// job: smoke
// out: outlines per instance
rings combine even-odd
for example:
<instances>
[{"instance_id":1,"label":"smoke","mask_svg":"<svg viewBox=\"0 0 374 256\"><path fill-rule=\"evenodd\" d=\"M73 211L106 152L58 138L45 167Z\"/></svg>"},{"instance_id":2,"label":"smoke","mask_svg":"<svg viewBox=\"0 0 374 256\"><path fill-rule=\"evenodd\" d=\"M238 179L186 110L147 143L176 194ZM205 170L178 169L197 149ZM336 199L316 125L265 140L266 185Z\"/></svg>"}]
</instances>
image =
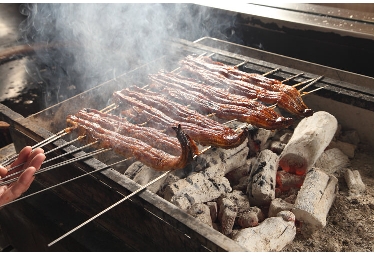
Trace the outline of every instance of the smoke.
<instances>
[{"instance_id":1,"label":"smoke","mask_svg":"<svg viewBox=\"0 0 374 256\"><path fill-rule=\"evenodd\" d=\"M55 48L46 47L37 51L35 65L27 67L30 75L34 76L44 90L44 107L47 107L117 76L135 67L160 57L167 50L164 40L170 37L195 40L204 36L213 36L218 37L232 25L232 21L219 24L218 19L211 15L208 9L189 4L69 4L65 3L61 4L55 3L51 4L22 4L20 11L27 17L21 25L22 39L27 44L43 43L52 46L55 42L60 44Z\"/></svg>"}]
</instances>

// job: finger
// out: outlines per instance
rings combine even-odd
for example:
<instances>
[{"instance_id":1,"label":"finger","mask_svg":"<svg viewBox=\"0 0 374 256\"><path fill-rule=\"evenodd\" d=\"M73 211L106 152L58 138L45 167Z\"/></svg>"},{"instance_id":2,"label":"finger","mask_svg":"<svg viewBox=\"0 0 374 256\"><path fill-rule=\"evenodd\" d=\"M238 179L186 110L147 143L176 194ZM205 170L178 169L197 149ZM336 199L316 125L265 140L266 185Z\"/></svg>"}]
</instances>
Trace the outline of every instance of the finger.
<instances>
[{"instance_id":1,"label":"finger","mask_svg":"<svg viewBox=\"0 0 374 256\"><path fill-rule=\"evenodd\" d=\"M40 148L37 148L33 150L30 154L26 162L23 166L24 170L25 169L30 166L34 166L31 163L31 162L38 154L43 153L44 153L44 150Z\"/></svg>"},{"instance_id":2,"label":"finger","mask_svg":"<svg viewBox=\"0 0 374 256\"><path fill-rule=\"evenodd\" d=\"M16 166L21 164L27 161L28 158L32 150L31 146L27 146L23 148L20 152L16 160L12 163L10 167Z\"/></svg>"},{"instance_id":3,"label":"finger","mask_svg":"<svg viewBox=\"0 0 374 256\"><path fill-rule=\"evenodd\" d=\"M44 154L45 153L40 153L38 154L33 158L29 164L29 166L31 166L35 168L37 169L35 170L39 170L42 164L46 157Z\"/></svg>"},{"instance_id":4,"label":"finger","mask_svg":"<svg viewBox=\"0 0 374 256\"><path fill-rule=\"evenodd\" d=\"M0 166L0 177L4 177L7 173L8 172L6 168L2 166Z\"/></svg>"},{"instance_id":5,"label":"finger","mask_svg":"<svg viewBox=\"0 0 374 256\"><path fill-rule=\"evenodd\" d=\"M7 187L6 185L4 186L0 186L0 198L2 194L6 191Z\"/></svg>"},{"instance_id":6,"label":"finger","mask_svg":"<svg viewBox=\"0 0 374 256\"><path fill-rule=\"evenodd\" d=\"M11 187L5 190L5 192L1 195L0 200L0 205L2 205L8 203L13 200L21 196L30 186L35 177L34 176L34 175L36 171L35 167L30 167L25 170L25 171L19 178L15 183L13 183Z\"/></svg>"}]
</instances>

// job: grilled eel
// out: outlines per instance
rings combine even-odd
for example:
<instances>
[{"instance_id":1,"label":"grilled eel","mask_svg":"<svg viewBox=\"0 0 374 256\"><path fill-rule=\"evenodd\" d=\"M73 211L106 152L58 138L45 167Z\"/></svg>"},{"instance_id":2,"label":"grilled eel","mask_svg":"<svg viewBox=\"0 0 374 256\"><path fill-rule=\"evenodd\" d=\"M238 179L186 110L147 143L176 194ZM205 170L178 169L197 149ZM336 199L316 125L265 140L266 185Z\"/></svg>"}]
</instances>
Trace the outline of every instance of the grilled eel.
<instances>
[{"instance_id":1,"label":"grilled eel","mask_svg":"<svg viewBox=\"0 0 374 256\"><path fill-rule=\"evenodd\" d=\"M241 133L237 133L233 130L217 122L211 127L205 127L198 124L198 119L183 118L177 121L161 111L147 104L147 96L138 94L138 98L127 96L127 89L114 92L113 97L118 106L131 107L132 112L125 112L127 116L131 114L132 119L138 122L147 122L147 125L159 129L165 129L167 133L170 133L170 127L174 126L177 124L181 124L185 133L192 139L198 143L205 146L211 146L225 148L227 149L236 147L243 143L248 135L248 131L246 127Z\"/></svg>"},{"instance_id":2,"label":"grilled eel","mask_svg":"<svg viewBox=\"0 0 374 256\"><path fill-rule=\"evenodd\" d=\"M226 104L215 102L199 92L187 90L182 86L166 81L161 82L151 79L152 81L151 88L158 88L164 91L168 97L180 103L188 104L207 113L215 113L216 116L225 120L237 119L239 121L248 123L267 129L279 129L289 127L292 123L292 119L279 116L276 118L269 118L261 111L257 109L250 109L246 107L229 104Z\"/></svg>"},{"instance_id":3,"label":"grilled eel","mask_svg":"<svg viewBox=\"0 0 374 256\"><path fill-rule=\"evenodd\" d=\"M243 106L253 110L261 111L265 120L270 119L276 119L281 116L273 110L273 108L266 106L262 104L257 101L249 99L246 97L239 95L230 93L220 88L216 88L212 86L204 84L200 84L193 79L173 73L158 72L160 73L153 75L149 76L154 80L158 81L161 83L164 81L177 84L182 86L189 90L192 90L203 94L211 100L219 103L236 105L239 106ZM261 127L261 124L253 124L260 127Z\"/></svg>"},{"instance_id":4,"label":"grilled eel","mask_svg":"<svg viewBox=\"0 0 374 256\"><path fill-rule=\"evenodd\" d=\"M169 100L160 94L156 92L154 92L140 88L136 86L132 86L131 89L123 89L122 92L126 95L135 98L140 101L159 110L164 113L171 118L177 121L184 121L195 124L202 127L214 130L220 132L224 131L229 133L233 131L232 130L218 122L204 115L203 115L196 111L185 106Z\"/></svg>"},{"instance_id":5,"label":"grilled eel","mask_svg":"<svg viewBox=\"0 0 374 256\"><path fill-rule=\"evenodd\" d=\"M180 61L181 69L187 74L198 79L207 84L225 89L232 93L242 95L252 99L256 98L264 103L275 104L293 114L300 116L309 116L313 114L312 110L308 108L302 100L298 91L294 87L289 87L294 89L294 91L282 89L275 89L277 86L270 86L265 83L254 83L249 80L241 79L231 73L220 65L214 65L212 64L203 66L201 62L192 61L191 58L186 58ZM282 86L286 88L287 84Z\"/></svg>"},{"instance_id":6,"label":"grilled eel","mask_svg":"<svg viewBox=\"0 0 374 256\"><path fill-rule=\"evenodd\" d=\"M312 110L308 108L302 99L300 94L296 88L285 84L278 80L269 78L259 74L243 72L236 67L224 64L220 62L214 61L210 58L206 56L199 57L187 56L186 60L187 59L193 61L197 64L199 63L206 68L222 67L225 70L220 74L224 74L228 78L234 80L238 80L257 85L265 89L272 91L276 91L285 93L291 96L296 103L304 108L304 116L309 116L313 114Z\"/></svg>"},{"instance_id":7,"label":"grilled eel","mask_svg":"<svg viewBox=\"0 0 374 256\"><path fill-rule=\"evenodd\" d=\"M180 144L177 138L169 136L159 130L152 128L148 127L144 127L133 124L129 122L124 118L114 115L103 113L95 109L81 109L78 113L74 114L79 118L98 124L102 127L111 131L116 132L122 135L132 137L143 141L155 148L165 151L167 153L174 155L181 155L181 149ZM198 155L199 153L196 145L193 141L190 146L194 154Z\"/></svg>"},{"instance_id":8,"label":"grilled eel","mask_svg":"<svg viewBox=\"0 0 374 256\"><path fill-rule=\"evenodd\" d=\"M85 139L86 143L97 141L100 143L95 144L95 147L102 148L112 148L116 153L126 157L133 157L137 160L157 171L164 171L182 169L193 159L193 154L190 146L193 141L182 130L180 125L177 127L173 127L176 133L177 138L180 143L182 151L180 156L174 156L155 148L141 140L131 137L126 136L104 128L98 124L78 117L74 115L69 115L67 118L68 130L76 130L80 136L85 135Z\"/></svg>"}]
</instances>

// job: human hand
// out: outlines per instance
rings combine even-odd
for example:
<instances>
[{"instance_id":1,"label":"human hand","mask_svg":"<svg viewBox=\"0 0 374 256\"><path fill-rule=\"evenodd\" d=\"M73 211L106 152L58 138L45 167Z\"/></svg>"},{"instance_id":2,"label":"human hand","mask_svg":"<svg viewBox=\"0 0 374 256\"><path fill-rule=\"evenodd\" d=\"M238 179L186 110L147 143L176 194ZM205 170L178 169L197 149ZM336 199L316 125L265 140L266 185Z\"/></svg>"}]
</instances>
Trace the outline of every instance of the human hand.
<instances>
[{"instance_id":1,"label":"human hand","mask_svg":"<svg viewBox=\"0 0 374 256\"><path fill-rule=\"evenodd\" d=\"M9 174L22 170L26 170L20 174L18 180L8 185L0 186L0 206L9 202L21 196L30 186L35 177L34 176L35 172L40 169L41 165L45 159L44 150L39 148L32 150L31 146L25 146L20 152L17 159L8 167L8 169L21 164L24 163L23 165L12 170ZM0 166L0 175L3 179L8 173L7 169L4 167Z\"/></svg>"}]
</instances>

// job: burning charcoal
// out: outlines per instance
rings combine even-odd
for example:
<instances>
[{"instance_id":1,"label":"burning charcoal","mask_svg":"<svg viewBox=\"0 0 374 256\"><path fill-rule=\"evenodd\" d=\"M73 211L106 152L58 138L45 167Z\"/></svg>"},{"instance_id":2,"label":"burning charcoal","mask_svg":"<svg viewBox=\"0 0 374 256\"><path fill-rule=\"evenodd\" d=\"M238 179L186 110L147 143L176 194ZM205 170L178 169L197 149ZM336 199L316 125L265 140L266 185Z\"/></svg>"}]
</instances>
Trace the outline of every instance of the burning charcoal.
<instances>
[{"instance_id":1,"label":"burning charcoal","mask_svg":"<svg viewBox=\"0 0 374 256\"><path fill-rule=\"evenodd\" d=\"M304 181L305 176L302 176L290 173L283 171L278 171L276 175L276 180L277 188L279 188L282 192L290 190L291 188L295 188L299 189L302 185Z\"/></svg>"},{"instance_id":2,"label":"burning charcoal","mask_svg":"<svg viewBox=\"0 0 374 256\"><path fill-rule=\"evenodd\" d=\"M210 226L211 227L213 227L212 222L210 211L209 207L206 205L202 203L196 203L198 204L194 204L189 208L187 209L187 213L194 217L203 223L204 223Z\"/></svg>"},{"instance_id":3,"label":"burning charcoal","mask_svg":"<svg viewBox=\"0 0 374 256\"><path fill-rule=\"evenodd\" d=\"M286 145L286 144L279 141L272 141L269 146L269 149L275 153L277 154L281 154L281 153L284 149Z\"/></svg>"},{"instance_id":4,"label":"burning charcoal","mask_svg":"<svg viewBox=\"0 0 374 256\"><path fill-rule=\"evenodd\" d=\"M179 180L176 182L167 186L164 193L165 199L171 202L176 205L182 209L186 209L195 203L202 203L210 201L215 199L222 195L227 193L231 191L232 189L228 181L225 177L221 176L210 177L204 173L194 173L186 178Z\"/></svg>"},{"instance_id":5,"label":"burning charcoal","mask_svg":"<svg viewBox=\"0 0 374 256\"><path fill-rule=\"evenodd\" d=\"M322 153L322 154L318 159L315 164L315 167L317 167L321 169L330 174L332 174L348 166L350 162L347 156L340 149L336 148L331 148Z\"/></svg>"},{"instance_id":6,"label":"burning charcoal","mask_svg":"<svg viewBox=\"0 0 374 256\"><path fill-rule=\"evenodd\" d=\"M293 204L289 203L284 200L280 198L275 198L271 203L269 208L268 217L275 217L279 212L284 211L289 211L293 208Z\"/></svg>"},{"instance_id":7,"label":"burning charcoal","mask_svg":"<svg viewBox=\"0 0 374 256\"><path fill-rule=\"evenodd\" d=\"M218 207L216 202L207 202L207 206L208 206L210 210L210 214L212 222L215 222L217 218L218 214Z\"/></svg>"},{"instance_id":8,"label":"burning charcoal","mask_svg":"<svg viewBox=\"0 0 374 256\"><path fill-rule=\"evenodd\" d=\"M251 134L251 140L248 141L249 148L250 150L251 156L254 156L259 152L266 148L266 146L265 145L269 138L273 136L275 133L274 131L268 130L261 128L259 128L255 134Z\"/></svg>"},{"instance_id":9,"label":"burning charcoal","mask_svg":"<svg viewBox=\"0 0 374 256\"><path fill-rule=\"evenodd\" d=\"M352 144L345 142L344 142L337 140L338 141L333 141L329 144L328 148L337 148L339 149L346 155L350 158L354 158L355 150L356 150L356 146Z\"/></svg>"},{"instance_id":10,"label":"burning charcoal","mask_svg":"<svg viewBox=\"0 0 374 256\"><path fill-rule=\"evenodd\" d=\"M292 211L295 215L297 220L302 221L301 230L305 235L309 235L318 230L326 226L326 218L331 206L335 199L338 189L337 185L338 181L336 177L325 173L325 172L317 168L313 168L307 172L304 182L298 194Z\"/></svg>"},{"instance_id":11,"label":"burning charcoal","mask_svg":"<svg viewBox=\"0 0 374 256\"><path fill-rule=\"evenodd\" d=\"M352 196L358 195L362 193L366 190L366 187L361 178L361 176L358 170L352 170L347 168L345 171L344 176L349 189L349 193L351 197Z\"/></svg>"},{"instance_id":12,"label":"burning charcoal","mask_svg":"<svg viewBox=\"0 0 374 256\"><path fill-rule=\"evenodd\" d=\"M232 231L235 221L237 214L237 206L234 202L227 198L220 197L217 201L219 211L218 214L218 219L221 224L221 233L225 235L229 235Z\"/></svg>"},{"instance_id":13,"label":"burning charcoal","mask_svg":"<svg viewBox=\"0 0 374 256\"><path fill-rule=\"evenodd\" d=\"M288 211L283 211L278 213L277 217L273 217L265 219L261 224L255 227L247 228L241 230L234 235L232 239L252 252L279 251L283 249L286 245L293 241L296 234L295 219L293 213Z\"/></svg>"},{"instance_id":14,"label":"burning charcoal","mask_svg":"<svg viewBox=\"0 0 374 256\"><path fill-rule=\"evenodd\" d=\"M246 210L242 211L239 211L237 217L237 223L243 228L253 227L258 226L260 222L262 222L265 218L264 214L263 213L260 208L256 207L251 207Z\"/></svg>"},{"instance_id":15,"label":"burning charcoal","mask_svg":"<svg viewBox=\"0 0 374 256\"><path fill-rule=\"evenodd\" d=\"M252 183L249 184L247 188L247 193L251 204L258 205L263 205L270 204L271 200L275 198L276 173L278 168L278 156L270 150L266 149L261 151L259 155L256 160L256 162L253 166L251 170Z\"/></svg>"},{"instance_id":16,"label":"burning charcoal","mask_svg":"<svg viewBox=\"0 0 374 256\"><path fill-rule=\"evenodd\" d=\"M312 116L302 119L295 129L293 134L290 140L279 157L279 164L282 169L288 172L295 173L301 175L305 174L312 167L328 145L329 145L337 129L337 121L335 117L328 113L323 111L320 111L313 114Z\"/></svg>"}]
</instances>

